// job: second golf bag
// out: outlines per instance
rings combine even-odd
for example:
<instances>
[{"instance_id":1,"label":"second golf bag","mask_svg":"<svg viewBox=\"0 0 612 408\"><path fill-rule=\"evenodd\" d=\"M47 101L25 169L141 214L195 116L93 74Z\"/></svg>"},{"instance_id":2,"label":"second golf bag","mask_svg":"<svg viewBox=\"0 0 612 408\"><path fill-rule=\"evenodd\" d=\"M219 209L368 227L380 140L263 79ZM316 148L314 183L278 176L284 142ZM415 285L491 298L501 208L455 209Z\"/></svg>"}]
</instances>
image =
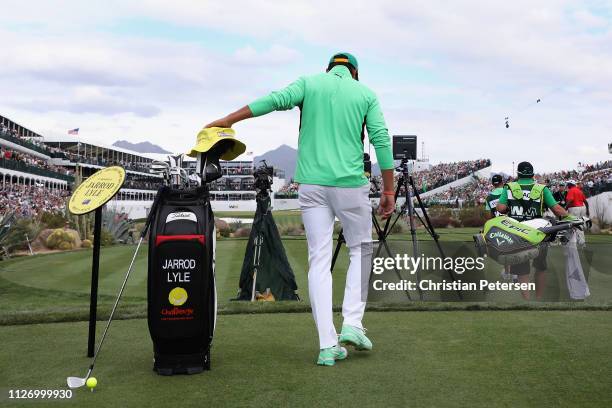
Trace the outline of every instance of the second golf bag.
<instances>
[{"instance_id":1,"label":"second golf bag","mask_svg":"<svg viewBox=\"0 0 612 408\"><path fill-rule=\"evenodd\" d=\"M585 220L581 219L557 222L553 225L550 221L540 218L521 222L506 216L499 216L487 221L482 232L473 236L479 256L488 255L502 265L515 265L536 258L544 248L556 239L564 241L567 232L576 228L580 228L585 224Z\"/></svg>"},{"instance_id":2,"label":"second golf bag","mask_svg":"<svg viewBox=\"0 0 612 408\"><path fill-rule=\"evenodd\" d=\"M161 196L152 221L149 240L148 267L148 324L154 347L154 370L160 375L187 374L197 373L210 369L210 351L216 320L216 296L214 262L215 242L214 218L210 205L208 193L205 187L178 189L169 187L160 191Z\"/></svg>"}]
</instances>

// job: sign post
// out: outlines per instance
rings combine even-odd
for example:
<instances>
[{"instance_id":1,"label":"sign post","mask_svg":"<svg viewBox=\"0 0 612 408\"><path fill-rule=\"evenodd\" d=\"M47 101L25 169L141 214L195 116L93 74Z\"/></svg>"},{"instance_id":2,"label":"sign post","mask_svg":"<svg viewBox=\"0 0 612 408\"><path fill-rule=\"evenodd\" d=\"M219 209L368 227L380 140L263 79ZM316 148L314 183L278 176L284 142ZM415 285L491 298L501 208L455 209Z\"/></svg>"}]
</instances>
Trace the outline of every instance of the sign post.
<instances>
[{"instance_id":1,"label":"sign post","mask_svg":"<svg viewBox=\"0 0 612 408\"><path fill-rule=\"evenodd\" d=\"M94 357L95 336L97 309L97 299L99 275L99 264L101 240L102 220L102 208L108 201L114 197L124 183L125 177L125 171L122 167L116 166L101 169L92 175L80 184L71 196L69 203L69 209L72 214L77 215L83 215L95 211L93 253L90 298L90 309L88 343L88 348L87 357Z\"/></svg>"}]
</instances>

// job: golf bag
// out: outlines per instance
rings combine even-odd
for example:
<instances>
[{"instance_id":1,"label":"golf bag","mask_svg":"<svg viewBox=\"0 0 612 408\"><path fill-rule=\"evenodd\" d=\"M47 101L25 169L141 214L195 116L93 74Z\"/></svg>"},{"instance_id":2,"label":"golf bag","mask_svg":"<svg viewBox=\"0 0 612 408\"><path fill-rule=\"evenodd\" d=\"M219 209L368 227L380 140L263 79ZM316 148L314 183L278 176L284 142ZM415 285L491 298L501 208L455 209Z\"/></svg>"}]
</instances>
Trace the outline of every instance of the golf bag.
<instances>
[{"instance_id":1,"label":"golf bag","mask_svg":"<svg viewBox=\"0 0 612 408\"><path fill-rule=\"evenodd\" d=\"M536 258L545 247L558 238L563 242L567 240L567 235L572 229L581 227L586 224L584 220L579 220L567 222L560 221L554 225L546 219L537 219L521 222L506 216L500 216L487 221L482 232L473 236L479 256L488 255L502 265L513 265L522 263Z\"/></svg>"},{"instance_id":2,"label":"golf bag","mask_svg":"<svg viewBox=\"0 0 612 408\"><path fill-rule=\"evenodd\" d=\"M215 241L214 218L210 205L208 193L205 187L187 189L162 188L159 204L154 211L149 240L148 265L148 325L154 347L154 370L160 375L187 374L197 373L210 369L210 350L214 332L217 311L215 279Z\"/></svg>"}]
</instances>

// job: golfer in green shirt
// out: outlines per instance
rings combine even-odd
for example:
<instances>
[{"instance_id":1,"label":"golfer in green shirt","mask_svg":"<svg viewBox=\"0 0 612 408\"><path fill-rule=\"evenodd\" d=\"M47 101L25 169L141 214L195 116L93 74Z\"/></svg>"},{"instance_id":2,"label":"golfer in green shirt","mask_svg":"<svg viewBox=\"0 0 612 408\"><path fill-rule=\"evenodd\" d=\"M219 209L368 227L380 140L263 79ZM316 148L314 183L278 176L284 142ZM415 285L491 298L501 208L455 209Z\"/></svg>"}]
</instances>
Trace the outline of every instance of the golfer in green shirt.
<instances>
[{"instance_id":1,"label":"golfer in green shirt","mask_svg":"<svg viewBox=\"0 0 612 408\"><path fill-rule=\"evenodd\" d=\"M285 88L258 99L237 111L206 126L230 127L238 121L280 110L288 110L298 106L301 112L298 145L298 158L295 179L299 184L299 202L308 243L309 263L308 281L311 305L319 336L320 349L317 364L330 366L347 357L347 350L339 344L354 346L358 350L372 350L372 343L365 335L362 323L367 287L363 287L361 264L370 264L371 250L362 250L362 243L371 241L372 230L368 180L364 174L362 129L367 129L368 139L374 146L384 184L379 210L383 217L389 217L394 210L393 160L389 135L377 97L371 90L358 81L358 62L350 53L337 53L330 59L325 73L301 77ZM333 323L332 300L332 277L330 272L334 221L336 216L341 222L349 251L350 262L346 280L342 312L344 321L339 338Z\"/></svg>"}]
</instances>

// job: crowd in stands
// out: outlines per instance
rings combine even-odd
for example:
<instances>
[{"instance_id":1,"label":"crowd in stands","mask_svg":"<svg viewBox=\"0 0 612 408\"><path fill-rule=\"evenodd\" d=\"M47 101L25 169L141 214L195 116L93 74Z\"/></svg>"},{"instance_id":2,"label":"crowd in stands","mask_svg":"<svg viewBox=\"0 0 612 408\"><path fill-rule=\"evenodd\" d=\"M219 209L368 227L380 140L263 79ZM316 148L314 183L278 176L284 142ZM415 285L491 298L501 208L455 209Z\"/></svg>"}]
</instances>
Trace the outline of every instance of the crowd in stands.
<instances>
[{"instance_id":1,"label":"crowd in stands","mask_svg":"<svg viewBox=\"0 0 612 408\"><path fill-rule=\"evenodd\" d=\"M236 167L232 167L222 166L222 173L224 176L241 175L253 175L253 170L254 170L252 166Z\"/></svg>"},{"instance_id":2,"label":"crowd in stands","mask_svg":"<svg viewBox=\"0 0 612 408\"><path fill-rule=\"evenodd\" d=\"M161 179L157 181L152 181L145 179L138 179L126 178L122 188L134 189L147 190L156 190L160 187L161 183Z\"/></svg>"},{"instance_id":3,"label":"crowd in stands","mask_svg":"<svg viewBox=\"0 0 612 408\"><path fill-rule=\"evenodd\" d=\"M297 198L298 196L298 189L299 185L291 180L289 183L281 187L278 192L275 193L275 198L285 198L283 199Z\"/></svg>"},{"instance_id":4,"label":"crowd in stands","mask_svg":"<svg viewBox=\"0 0 612 408\"><path fill-rule=\"evenodd\" d=\"M65 208L66 198L70 193L66 190L54 190L48 189L43 186L8 184L0 187L0 214L4 214L10 211L14 211L17 217L35 217L39 215L43 212L52 212L61 211Z\"/></svg>"},{"instance_id":5,"label":"crowd in stands","mask_svg":"<svg viewBox=\"0 0 612 408\"><path fill-rule=\"evenodd\" d=\"M583 171L584 173L588 173L612 168L612 160L606 160L608 161L603 161L592 165L586 164L578 163L578 167L584 169Z\"/></svg>"},{"instance_id":6,"label":"crowd in stands","mask_svg":"<svg viewBox=\"0 0 612 408\"><path fill-rule=\"evenodd\" d=\"M421 193L434 189L470 175L477 171L492 165L490 159L481 159L479 160L463 161L451 163L441 163L433 166L428 170L416 172L413 176L416 188L419 188Z\"/></svg>"},{"instance_id":7,"label":"crowd in stands","mask_svg":"<svg viewBox=\"0 0 612 408\"><path fill-rule=\"evenodd\" d=\"M22 146L39 152L48 155L52 153L45 144L41 141L34 138L27 138L20 136L16 130L10 129L6 126L0 122L0 137Z\"/></svg>"},{"instance_id":8,"label":"crowd in stands","mask_svg":"<svg viewBox=\"0 0 612 408\"><path fill-rule=\"evenodd\" d=\"M451 163L443 163L435 165L428 169L415 172L413 178L416 188L422 193L444 185L474 173L475 172L491 165L490 159L478 159L480 160L463 161ZM298 190L298 183L290 182L279 190L275 195L276 198L297 198ZM373 187L370 196L373 197L379 197L382 186L382 176L372 176L371 179ZM395 176L395 182L397 186L400 176L398 172ZM405 194L403 187L400 191L400 195Z\"/></svg>"},{"instance_id":9,"label":"crowd in stands","mask_svg":"<svg viewBox=\"0 0 612 408\"><path fill-rule=\"evenodd\" d=\"M607 191L612 191L612 167L602 167L598 169L582 172L575 171L565 172L559 172L544 174L537 176L538 181L549 186L553 192L560 191L564 191L568 180L572 180L576 181L587 197Z\"/></svg>"},{"instance_id":10,"label":"crowd in stands","mask_svg":"<svg viewBox=\"0 0 612 408\"><path fill-rule=\"evenodd\" d=\"M415 187L420 194L442 186L475 173L475 172L491 165L490 159L478 159L480 160L463 161L451 163L442 163L435 165L428 169L417 171L412 174ZM381 176L372 177L372 181L377 190L382 189L382 180ZM400 173L395 173L395 185L399 183ZM402 187L399 194L401 196L405 195L405 191ZM379 197L379 192L375 193L374 192L370 195Z\"/></svg>"},{"instance_id":11,"label":"crowd in stands","mask_svg":"<svg viewBox=\"0 0 612 408\"><path fill-rule=\"evenodd\" d=\"M2 147L0 147L0 167L9 168L17 170L23 170L28 169L24 166L28 166L50 171L64 175L73 175L72 171L64 168L52 165L46 160L25 153Z\"/></svg>"},{"instance_id":12,"label":"crowd in stands","mask_svg":"<svg viewBox=\"0 0 612 408\"><path fill-rule=\"evenodd\" d=\"M223 176L223 177L209 184L209 189L212 191L250 191L254 190L254 177L231 177Z\"/></svg>"},{"instance_id":13,"label":"crowd in stands","mask_svg":"<svg viewBox=\"0 0 612 408\"><path fill-rule=\"evenodd\" d=\"M474 176L470 182L459 187L453 188L452 187L444 191L428 197L423 200L427 205L442 205L455 207L475 205L476 206L483 204L486 197L492 189L491 183L489 179Z\"/></svg>"},{"instance_id":14,"label":"crowd in stands","mask_svg":"<svg viewBox=\"0 0 612 408\"><path fill-rule=\"evenodd\" d=\"M574 170L562 171L535 175L537 182L547 185L553 193L562 192L567 189L567 182L571 180L576 181L587 197L595 195L607 191L612 191L612 160L594 165L586 165L579 164L579 168L585 169L584 171ZM428 205L446 205L456 207L461 206L480 205L484 204L486 197L493 187L488 179L481 179L474 176L474 180L458 188L451 188L445 191L428 197L425 201Z\"/></svg>"},{"instance_id":15,"label":"crowd in stands","mask_svg":"<svg viewBox=\"0 0 612 408\"><path fill-rule=\"evenodd\" d=\"M67 159L74 163L81 163L95 165L104 167L117 165L121 166L127 170L138 171L138 172L149 173L150 171L150 164L147 163L129 162L121 160L112 160L102 157L86 157L72 153L64 152Z\"/></svg>"}]
</instances>

